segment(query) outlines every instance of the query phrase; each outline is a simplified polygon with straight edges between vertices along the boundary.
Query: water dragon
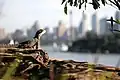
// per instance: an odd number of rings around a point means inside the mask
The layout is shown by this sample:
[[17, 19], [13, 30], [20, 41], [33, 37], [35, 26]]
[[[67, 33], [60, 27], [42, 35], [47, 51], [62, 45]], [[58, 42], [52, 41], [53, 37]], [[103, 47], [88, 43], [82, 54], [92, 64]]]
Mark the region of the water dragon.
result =
[[33, 39], [22, 42], [18, 44], [13, 45], [7, 44], [0, 44], [0, 48], [24, 48], [22, 49], [27, 48], [32, 48], [37, 49], [39, 44], [37, 43], [40, 41], [40, 37], [46, 32], [44, 29], [39, 29], [36, 33], [34, 37], [33, 38]]

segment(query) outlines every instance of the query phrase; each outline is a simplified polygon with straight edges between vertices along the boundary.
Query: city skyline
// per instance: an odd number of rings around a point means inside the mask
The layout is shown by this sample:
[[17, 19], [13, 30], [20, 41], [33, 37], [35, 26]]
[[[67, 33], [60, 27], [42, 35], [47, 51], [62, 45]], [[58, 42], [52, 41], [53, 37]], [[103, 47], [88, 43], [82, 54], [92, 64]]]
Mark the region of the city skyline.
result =
[[[69, 14], [67, 15], [65, 15], [64, 10], [64, 5], [61, 5], [61, 0], [50, 0], [52, 1], [44, 0], [13, 0], [5, 0], [5, 2], [3, 6], [2, 13], [0, 21], [0, 28], [5, 28], [6, 32], [12, 32], [17, 29], [22, 29], [22, 28], [26, 29], [31, 27], [30, 26], [35, 22], [33, 21], [38, 20], [40, 24], [40, 27], [45, 27], [47, 26], [52, 27], [56, 27], [58, 23], [59, 20], [61, 20], [65, 23], [68, 28], [69, 24]], [[101, 9], [95, 10], [91, 8], [93, 7], [88, 5], [86, 10], [84, 11], [87, 12], [89, 22], [92, 14], [97, 11], [98, 15], [99, 15], [98, 17], [99, 19], [103, 17], [110, 17], [115, 15], [115, 11], [118, 10], [110, 6], [103, 7], [99, 8]], [[74, 26], [78, 26], [82, 18], [82, 15], [83, 9], [80, 10], [76, 8], [71, 8], [67, 9], [70, 11], [71, 9], [73, 12], [73, 24]], [[89, 24], [91, 25], [90, 21]], [[4, 0], [0, 0], [2, 1]]]

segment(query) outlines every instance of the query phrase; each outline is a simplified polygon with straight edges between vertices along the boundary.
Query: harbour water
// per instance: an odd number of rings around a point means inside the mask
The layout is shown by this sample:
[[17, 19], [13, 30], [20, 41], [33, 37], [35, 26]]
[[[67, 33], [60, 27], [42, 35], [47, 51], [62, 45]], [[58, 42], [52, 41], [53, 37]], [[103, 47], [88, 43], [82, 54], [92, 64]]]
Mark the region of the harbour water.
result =
[[[68, 60], [82, 61], [86, 61], [91, 63], [95, 63], [96, 60], [97, 63], [98, 64], [102, 64], [110, 66], [115, 66], [120, 67], [119, 62], [120, 64], [120, 55], [118, 54], [100, 54], [102, 53], [97, 54], [93, 53], [95, 54], [91, 53], [82, 53], [70, 52], [66, 52], [54, 51], [52, 47], [53, 46], [42, 46], [43, 49], [48, 53], [50, 57], [59, 59]], [[98, 59], [95, 60], [96, 57]]]

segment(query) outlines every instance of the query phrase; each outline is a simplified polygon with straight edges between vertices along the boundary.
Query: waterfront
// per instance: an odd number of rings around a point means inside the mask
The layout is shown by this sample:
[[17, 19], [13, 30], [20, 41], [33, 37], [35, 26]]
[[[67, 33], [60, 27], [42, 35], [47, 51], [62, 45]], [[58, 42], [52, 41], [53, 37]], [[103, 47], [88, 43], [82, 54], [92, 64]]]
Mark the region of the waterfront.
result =
[[99, 57], [99, 59], [97, 63], [102, 64], [113, 66], [116, 66], [117, 65], [120, 58], [120, 55], [116, 54], [98, 54], [86, 53], [82, 53], [68, 52], [64, 52], [54, 51], [52, 47], [53, 46], [42, 46], [43, 49], [47, 52], [48, 52], [49, 56], [55, 58], [67, 60], [71, 60], [72, 58], [72, 60], [81, 61], [87, 61], [91, 63], [95, 63], [94, 62], [95, 57]]

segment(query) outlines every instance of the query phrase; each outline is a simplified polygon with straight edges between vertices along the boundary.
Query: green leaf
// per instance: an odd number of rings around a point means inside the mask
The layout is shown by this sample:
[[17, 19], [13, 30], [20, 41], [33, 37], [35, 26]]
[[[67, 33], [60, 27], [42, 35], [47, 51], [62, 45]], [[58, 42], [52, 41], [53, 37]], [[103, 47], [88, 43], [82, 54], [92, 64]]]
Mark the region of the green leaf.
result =
[[15, 59], [15, 61], [11, 63], [6, 72], [2, 79], [5, 80], [13, 80], [11, 78], [12, 74], [15, 74], [12, 72], [15, 72], [15, 69], [19, 66], [20, 60], [19, 59]]
[[67, 1], [64, 8], [64, 11], [67, 16]]
[[62, 0], [62, 3], [60, 4], [62, 4], [67, 0]]
[[120, 20], [118, 18], [116, 21], [117, 24], [120, 24]]

